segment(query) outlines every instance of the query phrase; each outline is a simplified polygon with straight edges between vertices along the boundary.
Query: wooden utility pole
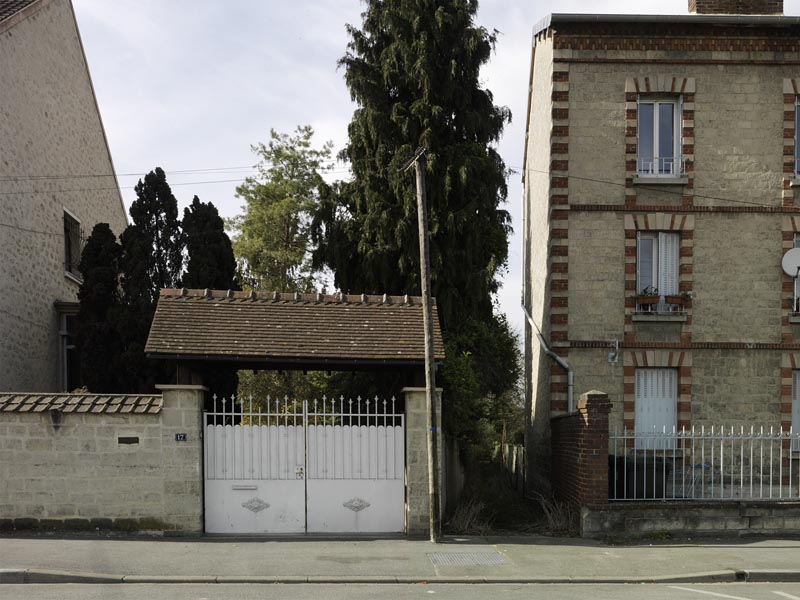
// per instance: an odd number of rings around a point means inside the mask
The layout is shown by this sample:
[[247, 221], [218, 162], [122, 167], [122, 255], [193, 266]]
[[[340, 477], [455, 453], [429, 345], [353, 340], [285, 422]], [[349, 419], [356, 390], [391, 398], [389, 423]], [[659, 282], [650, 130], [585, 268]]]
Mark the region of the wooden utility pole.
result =
[[428, 236], [425, 177], [425, 147], [418, 149], [413, 157], [403, 169], [407, 170], [412, 164], [415, 166], [420, 257], [420, 268], [423, 309], [425, 352], [425, 367], [427, 422], [428, 433], [427, 437], [430, 541], [438, 544], [441, 534], [440, 511], [438, 446], [439, 435], [437, 425], [433, 316], [432, 318], [432, 298], [430, 288], [430, 268]]

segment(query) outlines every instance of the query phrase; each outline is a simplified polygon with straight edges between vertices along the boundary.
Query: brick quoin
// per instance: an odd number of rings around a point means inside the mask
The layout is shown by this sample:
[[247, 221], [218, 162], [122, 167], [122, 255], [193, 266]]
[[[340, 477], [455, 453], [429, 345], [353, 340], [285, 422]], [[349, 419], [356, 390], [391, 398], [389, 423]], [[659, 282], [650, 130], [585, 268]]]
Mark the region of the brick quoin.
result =
[[690, 13], [702, 14], [729, 14], [752, 15], [756, 14], [767, 15], [782, 15], [784, 11], [784, 5], [783, 0], [689, 0], [688, 5], [688, 9]]

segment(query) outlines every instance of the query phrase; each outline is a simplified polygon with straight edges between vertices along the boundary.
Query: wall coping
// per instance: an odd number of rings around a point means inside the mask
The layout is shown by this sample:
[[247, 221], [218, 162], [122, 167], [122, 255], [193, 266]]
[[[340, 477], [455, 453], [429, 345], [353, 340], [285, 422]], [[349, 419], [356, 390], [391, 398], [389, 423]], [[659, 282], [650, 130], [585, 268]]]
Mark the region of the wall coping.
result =
[[181, 390], [194, 391], [203, 391], [205, 392], [210, 391], [210, 388], [202, 385], [184, 384], [156, 384], [155, 386], [157, 390], [164, 391], [177, 391]]

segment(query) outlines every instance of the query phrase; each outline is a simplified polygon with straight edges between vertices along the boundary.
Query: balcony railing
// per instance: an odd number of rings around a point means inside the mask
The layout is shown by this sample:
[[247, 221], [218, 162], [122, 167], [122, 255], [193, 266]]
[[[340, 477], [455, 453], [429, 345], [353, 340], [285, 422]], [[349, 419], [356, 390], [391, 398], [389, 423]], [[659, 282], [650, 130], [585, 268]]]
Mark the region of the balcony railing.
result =
[[800, 434], [791, 429], [758, 427], [733, 427], [723, 426], [647, 432], [622, 431], [610, 434], [609, 481], [609, 500], [693, 500], [714, 501], [737, 500], [800, 500]]
[[637, 157], [637, 175], [647, 177], [680, 177], [686, 173], [685, 162], [682, 157]]

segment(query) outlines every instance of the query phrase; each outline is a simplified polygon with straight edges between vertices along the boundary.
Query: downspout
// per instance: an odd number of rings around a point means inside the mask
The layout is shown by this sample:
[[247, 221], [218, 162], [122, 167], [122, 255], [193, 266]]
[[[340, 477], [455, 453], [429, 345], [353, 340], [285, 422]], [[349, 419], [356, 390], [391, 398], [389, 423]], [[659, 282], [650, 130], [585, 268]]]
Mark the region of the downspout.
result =
[[537, 331], [536, 336], [545, 354], [552, 359], [567, 372], [567, 410], [569, 413], [573, 412], [573, 401], [574, 375], [572, 367], [568, 363], [549, 348], [544, 338], [532, 318], [526, 306], [523, 303], [522, 307], [526, 317], [531, 327]]

